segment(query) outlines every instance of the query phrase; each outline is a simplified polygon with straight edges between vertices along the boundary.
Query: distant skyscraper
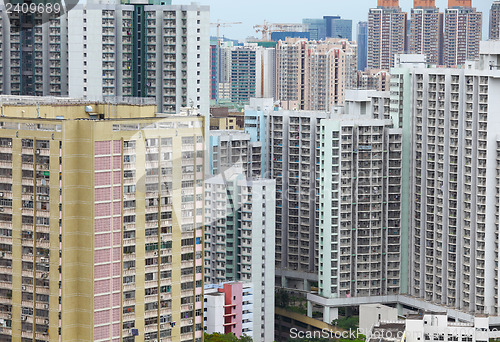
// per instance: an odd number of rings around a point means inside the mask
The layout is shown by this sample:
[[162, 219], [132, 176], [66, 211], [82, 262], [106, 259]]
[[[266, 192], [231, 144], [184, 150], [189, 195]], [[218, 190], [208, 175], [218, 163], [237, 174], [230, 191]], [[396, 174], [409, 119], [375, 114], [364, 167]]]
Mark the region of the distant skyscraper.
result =
[[489, 26], [490, 24], [489, 30], [490, 28], [489, 39], [492, 40], [499, 40], [500, 38], [500, 1], [494, 1], [491, 8], [490, 13], [490, 21]]
[[305, 32], [285, 31], [287, 32], [272, 32], [271, 35], [271, 41], [272, 41], [276, 42], [280, 40], [284, 41], [287, 38], [304, 38], [309, 40], [310, 38], [310, 33], [306, 31], [307, 32]]
[[475, 60], [479, 55], [479, 44], [482, 39], [482, 13], [477, 11], [472, 6], [472, 0], [449, 0], [448, 8], [445, 10], [444, 25], [444, 56], [443, 64], [450, 66], [462, 65], [468, 60]]
[[277, 92], [277, 99], [281, 101], [284, 108], [293, 108], [307, 110], [330, 110], [332, 106], [343, 104], [345, 89], [356, 87], [357, 53], [357, 45], [344, 39], [328, 38], [324, 41], [308, 41], [304, 39], [289, 39], [277, 43], [276, 51], [277, 78], [276, 82]]
[[411, 11], [411, 21], [409, 33], [409, 53], [414, 54], [425, 54], [429, 64], [442, 65], [442, 58], [443, 50], [442, 46], [443, 32], [443, 15], [435, 5], [435, 0], [414, 0], [414, 7]]
[[324, 40], [326, 37], [326, 23], [325, 19], [313, 19], [307, 18], [302, 20], [303, 25], [305, 30], [310, 33], [310, 40]]
[[219, 61], [220, 49], [218, 40], [211, 40], [210, 43], [210, 100], [218, 100], [219, 80]]
[[358, 71], [364, 71], [367, 66], [367, 55], [368, 33], [368, 22], [359, 22], [357, 26], [357, 32], [358, 54]]
[[394, 55], [405, 51], [407, 13], [401, 11], [399, 4], [399, 0], [378, 0], [378, 7], [369, 10], [368, 21], [368, 44], [367, 67], [371, 69], [389, 69], [394, 66]]
[[343, 19], [339, 16], [324, 16], [323, 19], [325, 20], [326, 30], [326, 38], [345, 38], [352, 42], [352, 20]]
[[275, 65], [276, 67], [275, 56], [276, 50], [273, 48], [268, 48], [252, 43], [231, 48], [231, 101], [235, 103], [248, 103], [250, 98], [257, 97], [273, 98], [275, 93]]

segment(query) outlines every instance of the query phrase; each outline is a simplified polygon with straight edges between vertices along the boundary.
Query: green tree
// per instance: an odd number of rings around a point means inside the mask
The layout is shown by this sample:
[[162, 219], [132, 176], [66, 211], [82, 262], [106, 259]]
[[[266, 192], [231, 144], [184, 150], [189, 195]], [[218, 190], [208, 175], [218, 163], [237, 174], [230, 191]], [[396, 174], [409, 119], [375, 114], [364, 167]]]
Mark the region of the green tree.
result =
[[248, 336], [244, 335], [239, 338], [238, 338], [232, 333], [225, 334], [217, 333], [209, 334], [205, 333], [204, 336], [204, 341], [207, 342], [252, 342], [252, 339]]
[[359, 317], [357, 316], [351, 316], [349, 317], [345, 317], [332, 321], [332, 325], [336, 326], [339, 328], [347, 330], [351, 329], [354, 330], [359, 326]]
[[287, 308], [290, 304], [290, 297], [289, 293], [285, 290], [281, 288], [277, 290], [275, 294], [275, 300], [276, 306], [280, 307], [281, 308]]

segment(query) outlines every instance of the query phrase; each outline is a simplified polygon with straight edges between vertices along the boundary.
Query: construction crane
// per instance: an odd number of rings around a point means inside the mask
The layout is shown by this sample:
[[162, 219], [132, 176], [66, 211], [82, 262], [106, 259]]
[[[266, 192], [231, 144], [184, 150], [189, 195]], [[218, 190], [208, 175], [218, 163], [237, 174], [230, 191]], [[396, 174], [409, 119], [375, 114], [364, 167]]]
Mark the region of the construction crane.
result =
[[262, 31], [262, 41], [270, 41], [269, 32], [287, 32], [294, 31], [303, 32], [303, 25], [296, 23], [270, 23], [265, 20], [263, 25], [257, 25], [253, 26], [257, 33]]
[[219, 18], [216, 23], [211, 23], [210, 25], [217, 28], [217, 41], [219, 41], [219, 37], [220, 37], [219, 33], [220, 27], [229, 27], [233, 25], [242, 24], [242, 22], [221, 22]]

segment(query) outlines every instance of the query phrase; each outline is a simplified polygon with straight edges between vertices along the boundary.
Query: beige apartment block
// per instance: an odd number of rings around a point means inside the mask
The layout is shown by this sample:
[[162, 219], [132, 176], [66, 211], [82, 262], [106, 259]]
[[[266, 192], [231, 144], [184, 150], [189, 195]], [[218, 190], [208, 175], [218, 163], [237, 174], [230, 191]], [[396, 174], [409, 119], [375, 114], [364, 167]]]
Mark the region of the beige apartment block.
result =
[[357, 44], [343, 39], [330, 38], [323, 41], [310, 41], [298, 38], [288, 38], [284, 41], [278, 41], [276, 49], [276, 67], [277, 71], [276, 84], [276, 90], [277, 98], [287, 104], [287, 107], [297, 107], [302, 110], [330, 110], [333, 106], [340, 105], [344, 103], [346, 89], [356, 87], [357, 69]]

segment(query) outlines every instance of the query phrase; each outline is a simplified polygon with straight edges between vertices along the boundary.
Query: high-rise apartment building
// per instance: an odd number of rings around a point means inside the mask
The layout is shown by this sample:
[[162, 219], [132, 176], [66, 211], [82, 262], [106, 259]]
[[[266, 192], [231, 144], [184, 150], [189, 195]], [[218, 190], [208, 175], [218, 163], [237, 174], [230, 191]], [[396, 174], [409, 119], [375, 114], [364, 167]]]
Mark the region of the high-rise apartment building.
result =
[[367, 55], [368, 33], [368, 22], [358, 22], [357, 29], [358, 56], [358, 71], [364, 71], [367, 66]]
[[219, 83], [230, 83], [231, 79], [231, 51], [234, 44], [232, 41], [223, 41], [222, 39], [219, 43], [220, 48], [219, 55], [220, 53], [219, 60]]
[[[27, 14], [13, 14], [10, 24], [4, 6], [1, 11], [3, 44], [0, 53], [3, 60], [3, 93], [17, 95], [68, 95], [72, 97], [99, 100], [109, 96], [138, 97], [156, 97], [159, 112], [177, 113], [185, 106], [196, 106], [205, 114], [209, 112], [209, 10], [207, 6], [191, 5], [169, 5], [170, 1], [150, 1], [118, 2], [112, 1], [90, 1], [76, 6], [66, 14], [42, 24], [42, 16]], [[29, 24], [32, 28], [22, 30], [18, 28]]]
[[205, 181], [206, 200], [205, 213], [205, 283], [218, 284], [229, 281], [251, 282], [254, 290], [253, 307], [253, 336], [255, 340], [270, 342], [274, 341], [274, 299], [275, 221], [275, 181], [268, 179], [248, 179], [241, 173], [232, 173], [228, 171]]
[[[238, 338], [244, 335], [253, 338], [253, 306], [254, 302], [253, 291], [253, 287], [251, 283], [232, 282], [221, 284], [211, 284], [205, 285], [204, 298], [204, 320], [207, 334], [219, 333], [224, 334], [232, 333]], [[256, 338], [260, 340], [260, 336]]]
[[210, 169], [212, 175], [217, 175], [222, 173], [229, 169], [239, 170], [249, 178], [258, 178], [262, 176], [262, 169], [261, 165], [262, 155], [262, 142], [251, 142], [250, 134], [241, 131], [233, 130], [217, 130], [215, 131], [210, 131], [209, 156]]
[[435, 5], [435, 0], [414, 0], [414, 5], [411, 11], [411, 19], [409, 35], [409, 54], [422, 54], [426, 55], [427, 64], [442, 65], [443, 55], [443, 15]]
[[443, 65], [450, 66], [463, 65], [467, 61], [476, 59], [479, 55], [479, 44], [482, 39], [482, 14], [472, 7], [472, 0], [449, 0], [448, 7], [445, 11], [444, 20], [444, 38]]
[[270, 177], [276, 180], [276, 283], [286, 287], [302, 289], [309, 289], [317, 280], [317, 242], [318, 212], [317, 201], [320, 195], [319, 190], [319, 167], [317, 163], [319, 156], [319, 147], [317, 141], [320, 130], [320, 121], [329, 117], [330, 113], [315, 111], [298, 111], [278, 110], [269, 112], [267, 117], [269, 132], [268, 142], [269, 156], [268, 172]]
[[237, 103], [248, 103], [252, 97], [256, 97], [273, 98], [275, 93], [276, 51], [274, 48], [268, 48], [260, 46], [255, 43], [248, 43], [243, 46], [239, 46], [231, 48], [231, 101]]
[[7, 13], [4, 4], [0, 5], [1, 28], [0, 36], [2, 41], [0, 49], [0, 54], [2, 62], [2, 72], [0, 76], [1, 94], [49, 96], [68, 95], [68, 23], [65, 15], [47, 20], [46, 16], [30, 14], [25, 14], [17, 12]]
[[378, 7], [369, 10], [368, 19], [367, 67], [371, 69], [383, 69], [388, 70], [394, 66], [394, 55], [405, 52], [406, 29], [407, 19], [407, 13], [403, 12], [399, 6], [399, 0], [378, 0]]
[[218, 100], [219, 80], [219, 62], [220, 54], [219, 39], [212, 40], [211, 38], [210, 43], [210, 100]]
[[328, 111], [334, 106], [343, 104], [346, 89], [356, 88], [357, 54], [357, 45], [353, 42], [342, 39], [329, 38], [324, 41], [309, 41], [302, 39], [290, 39], [278, 42], [276, 49], [276, 91], [277, 99], [282, 101], [283, 107], [291, 109], [292, 105], [283, 105], [287, 103], [293, 103], [294, 108], [304, 110], [315, 110]]
[[454, 69], [402, 68], [393, 70], [391, 86], [391, 111], [395, 116], [395, 121], [411, 136], [402, 147], [411, 151], [411, 155], [406, 157], [411, 173], [409, 183], [411, 194], [409, 204], [411, 209], [410, 220], [410, 294], [425, 300], [471, 313], [497, 315], [499, 311], [498, 289], [499, 277], [495, 267], [495, 259], [498, 254], [498, 228], [500, 180], [499, 176], [500, 154], [500, 122], [494, 112], [500, 103], [497, 95], [500, 90], [499, 71], [492, 67], [500, 64], [499, 41], [481, 42], [481, 52], [479, 61], [471, 63], [464, 69]]
[[356, 88], [364, 90], [371, 90], [386, 91], [389, 89], [390, 81], [390, 76], [389, 72], [385, 70], [371, 69], [366, 69], [363, 71], [358, 71], [357, 76], [357, 84]]
[[2, 340], [68, 341], [73, 340], [100, 341], [168, 340], [175, 341], [202, 341], [202, 319], [204, 172], [204, 121], [202, 117], [181, 115], [157, 117], [155, 105], [108, 104], [67, 99], [18, 97], [2, 97], [2, 116], [0, 120], [0, 229], [1, 239], [0, 278], [1, 316], [4, 323], [0, 336]]
[[[365, 110], [371, 105], [371, 100], [367, 97], [362, 103], [357, 114], [334, 115], [331, 119], [321, 121], [320, 164], [319, 233], [319, 292], [321, 296], [329, 298], [361, 297], [394, 294], [399, 294], [402, 262], [400, 202], [401, 198], [401, 161], [402, 133], [401, 129], [393, 129], [391, 119], [371, 119], [371, 114]], [[354, 101], [344, 108], [355, 113]]]
[[[275, 109], [273, 98], [254, 98], [250, 100], [250, 104], [245, 106], [244, 113], [244, 131], [250, 135], [250, 141], [254, 148], [261, 148], [261, 158], [260, 162], [262, 178], [272, 178], [268, 172], [268, 158], [269, 152], [267, 136], [268, 136], [268, 132], [266, 119], [269, 112]], [[252, 163], [256, 164], [256, 158], [252, 155]], [[256, 165], [253, 166], [255, 170]]]
[[492, 4], [490, 12], [489, 33], [489, 39], [492, 40], [499, 40], [500, 38], [500, 1], [494, 1]]

